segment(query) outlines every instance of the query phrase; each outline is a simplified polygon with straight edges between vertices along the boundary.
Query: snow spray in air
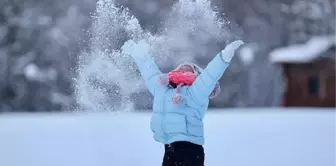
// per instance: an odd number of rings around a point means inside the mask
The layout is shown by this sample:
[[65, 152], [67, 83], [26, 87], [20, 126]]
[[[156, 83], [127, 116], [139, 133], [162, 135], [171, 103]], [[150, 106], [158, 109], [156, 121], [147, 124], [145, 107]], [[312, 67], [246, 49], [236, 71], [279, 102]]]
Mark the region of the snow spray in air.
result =
[[121, 48], [125, 41], [129, 39], [136, 41], [144, 38], [151, 46], [151, 54], [156, 60], [157, 64], [161, 67], [166, 64], [173, 66], [185, 61], [194, 61], [195, 57], [208, 56], [215, 56], [213, 55], [206, 55], [209, 49], [219, 51], [220, 49], [216, 43], [224, 42], [232, 36], [226, 27], [229, 22], [219, 18], [216, 12], [211, 8], [209, 0], [198, 0], [194, 1], [186, 0], [181, 0], [175, 4], [165, 20], [157, 34], [152, 34], [142, 29], [137, 19], [129, 13], [128, 8], [118, 7], [113, 0], [99, 0], [97, 3], [96, 12], [93, 16], [93, 24], [90, 33], [89, 50], [84, 51], [79, 57], [77, 72], [77, 76], [75, 79], [75, 93], [77, 102], [84, 108], [88, 110], [99, 111], [117, 111], [132, 110], [133, 106], [132, 95], [145, 90], [143, 82], [131, 57], [123, 52]]

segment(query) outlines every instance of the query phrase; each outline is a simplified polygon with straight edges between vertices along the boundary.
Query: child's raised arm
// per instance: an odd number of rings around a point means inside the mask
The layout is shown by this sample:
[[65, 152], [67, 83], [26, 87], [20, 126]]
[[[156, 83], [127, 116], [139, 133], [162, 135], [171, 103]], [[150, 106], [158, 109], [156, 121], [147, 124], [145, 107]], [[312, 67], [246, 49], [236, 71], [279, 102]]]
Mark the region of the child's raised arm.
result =
[[158, 84], [158, 79], [159, 77], [162, 73], [157, 66], [154, 61], [149, 54], [149, 45], [144, 40], [138, 41], [140, 42], [136, 44], [133, 40], [128, 40], [122, 47], [123, 51], [130, 54], [134, 60], [138, 67], [147, 87], [152, 95], [156, 94], [155, 93], [155, 90], [158, 90], [158, 88], [164, 88]]
[[213, 59], [202, 72], [197, 78], [193, 84], [189, 87], [189, 92], [192, 97], [198, 102], [208, 101], [210, 95], [214, 89], [218, 80], [220, 79], [229, 65], [233, 57], [236, 50], [237, 49], [243, 44], [245, 43], [240, 40], [233, 42], [226, 46], [224, 50], [223, 50], [213, 58]]

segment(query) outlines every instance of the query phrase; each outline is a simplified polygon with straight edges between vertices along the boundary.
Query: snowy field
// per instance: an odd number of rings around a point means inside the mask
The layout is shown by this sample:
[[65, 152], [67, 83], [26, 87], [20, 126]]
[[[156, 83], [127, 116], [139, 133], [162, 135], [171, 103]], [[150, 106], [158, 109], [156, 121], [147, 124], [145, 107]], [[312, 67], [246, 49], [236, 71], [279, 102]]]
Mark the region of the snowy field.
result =
[[[55, 113], [51, 114], [0, 114], [0, 166], [160, 166], [163, 153], [163, 146], [153, 141], [149, 126], [150, 113], [112, 113], [60, 114]], [[206, 154], [206, 166], [335, 166], [335, 111], [331, 110], [289, 109], [268, 109], [252, 110], [230, 109], [224, 112], [214, 110], [208, 113], [205, 120], [206, 136], [205, 150]]]

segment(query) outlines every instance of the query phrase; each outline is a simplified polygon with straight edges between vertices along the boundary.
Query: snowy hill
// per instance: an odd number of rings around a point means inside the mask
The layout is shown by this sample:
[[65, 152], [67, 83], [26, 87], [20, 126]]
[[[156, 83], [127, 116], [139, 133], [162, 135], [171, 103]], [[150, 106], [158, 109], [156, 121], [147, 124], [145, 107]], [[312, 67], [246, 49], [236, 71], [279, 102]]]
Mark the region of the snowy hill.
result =
[[[103, 113], [81, 114], [54, 114], [7, 114], [0, 115], [0, 166], [157, 166], [161, 165], [163, 147], [158, 143], [154, 142], [149, 126], [150, 113]], [[205, 146], [206, 156], [206, 166], [335, 166], [335, 111], [331, 110], [265, 109], [256, 110], [230, 109], [223, 112], [214, 110], [208, 113], [205, 119], [206, 142]]]

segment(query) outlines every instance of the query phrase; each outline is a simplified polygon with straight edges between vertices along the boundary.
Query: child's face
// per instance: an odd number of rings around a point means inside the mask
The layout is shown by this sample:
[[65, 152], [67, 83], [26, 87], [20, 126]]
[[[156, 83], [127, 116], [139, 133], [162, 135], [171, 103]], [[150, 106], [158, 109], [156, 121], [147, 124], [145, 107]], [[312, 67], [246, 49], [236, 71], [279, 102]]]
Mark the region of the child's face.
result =
[[192, 67], [188, 65], [183, 65], [185, 66], [180, 67], [180, 70], [187, 72], [191, 72], [194, 73], [194, 71]]

